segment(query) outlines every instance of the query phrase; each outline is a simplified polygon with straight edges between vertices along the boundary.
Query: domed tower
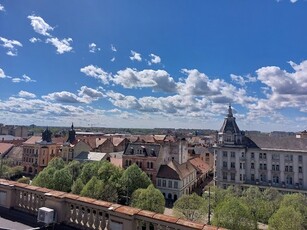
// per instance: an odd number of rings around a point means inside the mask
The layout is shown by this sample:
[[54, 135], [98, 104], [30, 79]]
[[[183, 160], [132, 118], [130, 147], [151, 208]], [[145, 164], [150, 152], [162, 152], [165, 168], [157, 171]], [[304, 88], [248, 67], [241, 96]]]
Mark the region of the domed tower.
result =
[[73, 123], [72, 122], [71, 129], [69, 131], [69, 135], [67, 141], [67, 142], [72, 143], [76, 140], [76, 133], [74, 129]]
[[224, 122], [218, 134], [218, 140], [219, 144], [234, 145], [242, 145], [242, 134], [237, 124], [236, 123], [236, 119], [233, 115], [231, 105], [229, 105], [227, 118], [225, 116]]
[[42, 141], [49, 142], [47, 143], [51, 143], [52, 141], [51, 136], [52, 138], [52, 133], [49, 129], [48, 126], [42, 133]]

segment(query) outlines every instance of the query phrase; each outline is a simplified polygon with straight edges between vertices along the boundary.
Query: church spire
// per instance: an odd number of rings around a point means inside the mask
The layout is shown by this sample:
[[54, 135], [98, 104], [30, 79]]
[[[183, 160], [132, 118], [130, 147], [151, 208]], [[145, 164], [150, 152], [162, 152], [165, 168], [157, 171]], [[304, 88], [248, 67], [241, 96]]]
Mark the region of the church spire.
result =
[[72, 121], [71, 130], [74, 130], [74, 126]]

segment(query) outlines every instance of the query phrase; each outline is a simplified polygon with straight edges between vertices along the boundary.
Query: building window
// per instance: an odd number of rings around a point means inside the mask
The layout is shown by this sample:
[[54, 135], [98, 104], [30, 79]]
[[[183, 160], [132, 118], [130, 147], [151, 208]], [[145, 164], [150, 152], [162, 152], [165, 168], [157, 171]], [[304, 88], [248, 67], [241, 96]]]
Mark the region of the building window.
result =
[[242, 159], [243, 158], [245, 158], [245, 153], [243, 151], [241, 154]]
[[262, 159], [262, 155], [263, 157], [262, 153], [259, 153], [259, 159]]
[[176, 188], [177, 190], [178, 186], [178, 182], [176, 181], [174, 181], [174, 188]]
[[266, 159], [266, 153], [263, 153], [263, 159]]
[[275, 160], [279, 160], [279, 154], [275, 153], [272, 155], [272, 159]]
[[223, 180], [227, 180], [227, 173], [225, 172], [223, 172]]
[[153, 168], [153, 162], [150, 162], [150, 166], [152, 170]]
[[273, 182], [274, 184], [278, 184], [279, 182], [279, 177], [275, 175], [273, 177]]
[[235, 162], [231, 162], [231, 168], [235, 168]]
[[251, 159], [254, 159], [254, 152], [251, 152]]
[[227, 168], [227, 161], [223, 161], [223, 168]]
[[288, 172], [289, 170], [288, 166], [285, 166], [285, 171]]
[[304, 172], [302, 170], [302, 168], [303, 167], [299, 166], [299, 173], [300, 173]]
[[231, 180], [233, 180], [234, 182], [235, 178], [235, 173], [231, 173]]
[[275, 171], [275, 165], [272, 165], [272, 171]]
[[162, 180], [162, 187], [166, 187], [166, 180]]
[[299, 180], [299, 185], [303, 185], [303, 179], [301, 177]]
[[293, 183], [292, 177], [291, 176], [287, 176], [286, 179], [286, 183], [290, 185], [294, 184]]
[[262, 174], [260, 174], [260, 180], [261, 182], [265, 182], [266, 180], [266, 175]]
[[251, 181], [254, 181], [255, 179], [255, 175], [253, 174], [251, 174]]
[[303, 161], [303, 159], [302, 155], [299, 155], [298, 157], [298, 161], [301, 162]]
[[289, 166], [289, 172], [293, 172], [293, 166]]
[[263, 168], [263, 164], [261, 162], [259, 165], [259, 169], [262, 170]]
[[235, 158], [235, 152], [231, 152], [231, 158]]
[[254, 163], [252, 161], [251, 165], [251, 169], [254, 169]]
[[244, 163], [240, 163], [240, 169], [245, 169], [245, 164]]
[[293, 161], [293, 155], [289, 154], [286, 154], [285, 156], [285, 160], [289, 161]]
[[150, 168], [150, 164], [151, 163], [147, 162], [147, 168]]
[[267, 171], [267, 164], [265, 164], [263, 166], [265, 171], [266, 169]]
[[168, 181], [168, 187], [171, 188], [172, 188], [172, 181]]
[[161, 180], [159, 178], [157, 184], [159, 186], [161, 186]]
[[227, 155], [227, 151], [223, 151], [223, 157], [227, 157], [228, 153]]
[[276, 167], [276, 171], [279, 171], [279, 165], [274, 166]]

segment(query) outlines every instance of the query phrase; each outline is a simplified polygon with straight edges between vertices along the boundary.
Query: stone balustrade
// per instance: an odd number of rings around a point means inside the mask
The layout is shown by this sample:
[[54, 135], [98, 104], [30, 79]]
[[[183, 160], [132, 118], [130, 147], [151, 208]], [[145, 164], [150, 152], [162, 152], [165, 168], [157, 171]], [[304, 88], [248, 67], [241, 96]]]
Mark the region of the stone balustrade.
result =
[[84, 197], [68, 193], [48, 189], [11, 181], [0, 179], [0, 206], [10, 209], [15, 209], [29, 214], [36, 215], [40, 207], [46, 207], [54, 209], [57, 215], [57, 222], [71, 226], [77, 229], [93, 229], [102, 230], [106, 229], [139, 230], [184, 230], [201, 229], [206, 230], [223, 229], [203, 224], [187, 221], [183, 219], [156, 213], [113, 203]]

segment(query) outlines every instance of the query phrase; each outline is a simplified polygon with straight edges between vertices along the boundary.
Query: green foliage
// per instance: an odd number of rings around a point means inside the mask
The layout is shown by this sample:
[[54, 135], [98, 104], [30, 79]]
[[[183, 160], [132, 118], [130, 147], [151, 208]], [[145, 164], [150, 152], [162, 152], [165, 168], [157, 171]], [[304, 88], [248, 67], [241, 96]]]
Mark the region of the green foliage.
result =
[[57, 170], [63, 169], [65, 167], [65, 163], [62, 158], [58, 157], [55, 158], [54, 158], [48, 163], [48, 167], [52, 167], [56, 169]]
[[145, 189], [138, 189], [132, 194], [132, 198], [131, 205], [134, 207], [142, 209], [160, 213], [164, 213], [165, 205], [165, 200], [163, 194], [151, 184]]
[[78, 178], [73, 184], [71, 190], [72, 193], [75, 194], [79, 195], [81, 192], [84, 186], [83, 182], [82, 182], [81, 178]]
[[81, 172], [82, 166], [82, 164], [78, 161], [74, 160], [70, 162], [69, 163], [66, 167], [67, 168], [68, 168], [72, 176], [73, 180], [73, 181], [77, 180], [77, 179]]
[[100, 167], [103, 163], [101, 162], [86, 162], [83, 166], [83, 167], [81, 171], [80, 178], [81, 178], [83, 183], [85, 184], [94, 176], [98, 177], [98, 171]]
[[243, 230], [256, 229], [254, 221], [251, 217], [251, 215], [248, 208], [241, 200], [234, 197], [227, 200], [225, 200], [218, 205], [214, 211], [213, 221], [213, 225], [224, 227], [230, 229]]
[[43, 187], [47, 188], [52, 189], [54, 188], [54, 184], [55, 182], [53, 176], [56, 170], [54, 167], [50, 167], [48, 166], [35, 177], [32, 182], [32, 185]]
[[276, 213], [272, 215], [272, 216], [269, 220], [269, 229], [272, 230], [291, 230], [289, 229], [301, 230], [306, 229], [304, 226], [304, 217], [299, 211], [295, 210], [295, 208], [291, 206], [282, 206]]
[[174, 204], [174, 205], [173, 209], [176, 216], [184, 218], [188, 220], [195, 221], [203, 219], [208, 212], [208, 204], [207, 200], [202, 197], [198, 196], [198, 195], [194, 193], [190, 195], [184, 195], [179, 198]]
[[146, 174], [146, 173], [141, 170], [136, 164], [133, 164], [127, 168], [124, 172], [120, 180], [120, 182], [125, 192], [128, 197], [131, 197], [132, 193], [136, 190], [140, 188], [146, 188], [151, 184], [151, 180], [149, 178]]
[[24, 176], [20, 178], [16, 181], [20, 183], [29, 184], [30, 182], [30, 178], [28, 177], [24, 177]]
[[68, 168], [64, 168], [59, 170], [58, 170], [54, 173], [53, 178], [54, 184], [53, 189], [66, 192], [69, 192], [73, 183], [73, 178], [71, 173], [69, 169]]
[[100, 199], [101, 197], [101, 192], [103, 189], [103, 182], [96, 178], [98, 177], [94, 176], [93, 176], [84, 187], [81, 192], [80, 195], [96, 199]]

